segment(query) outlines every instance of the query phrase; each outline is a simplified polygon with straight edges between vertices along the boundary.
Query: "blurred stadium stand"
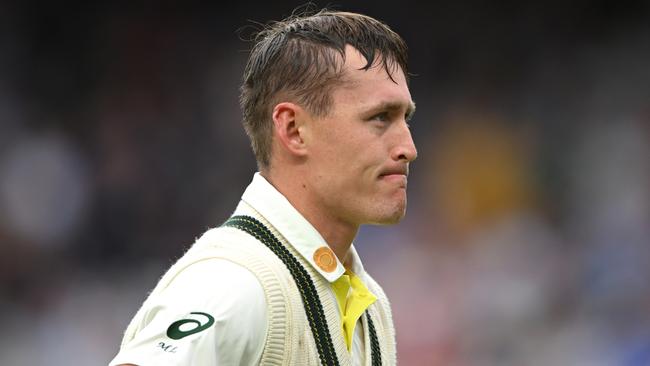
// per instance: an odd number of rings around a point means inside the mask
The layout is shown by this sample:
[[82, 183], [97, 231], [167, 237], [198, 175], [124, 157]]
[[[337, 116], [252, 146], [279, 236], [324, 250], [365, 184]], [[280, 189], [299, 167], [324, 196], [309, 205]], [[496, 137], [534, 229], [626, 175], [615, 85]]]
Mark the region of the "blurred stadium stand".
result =
[[[405, 38], [410, 47], [411, 91], [419, 109], [411, 126], [420, 154], [412, 168], [408, 217], [397, 227], [363, 228], [356, 242], [366, 267], [384, 286], [394, 306], [400, 364], [441, 366], [650, 365], [650, 6], [648, 2], [567, 1], [521, 2], [458, 1], [450, 2], [399, 1], [335, 2], [337, 9], [363, 12], [385, 21]], [[0, 365], [102, 365], [114, 356], [127, 323], [163, 271], [207, 228], [217, 226], [229, 215], [256, 168], [239, 118], [238, 88], [249, 44], [242, 41], [260, 22], [286, 17], [301, 2], [214, 2], [210, 7], [191, 2], [49, 2], [28, 0], [0, 2], [0, 325]]]

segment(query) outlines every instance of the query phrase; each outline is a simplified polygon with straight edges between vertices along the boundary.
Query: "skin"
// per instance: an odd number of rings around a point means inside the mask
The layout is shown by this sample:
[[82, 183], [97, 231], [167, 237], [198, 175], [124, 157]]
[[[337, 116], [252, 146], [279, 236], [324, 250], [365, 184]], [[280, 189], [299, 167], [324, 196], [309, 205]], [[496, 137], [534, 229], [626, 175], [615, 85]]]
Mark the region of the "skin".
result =
[[344, 83], [332, 91], [333, 105], [328, 115], [319, 117], [297, 104], [289, 102], [278, 103], [273, 110], [274, 138], [270, 167], [261, 172], [321, 234], [342, 263], [346, 263], [347, 253], [361, 224], [394, 224], [404, 216], [407, 202], [406, 192], [409, 163], [418, 156], [407, 122], [415, 108], [402, 69], [391, 70], [393, 81], [380, 63], [367, 70], [360, 70], [366, 63], [366, 59], [353, 47], [347, 46], [344, 66]]
[[[273, 109], [274, 137], [270, 167], [260, 173], [317, 229], [342, 263], [346, 264], [347, 254], [361, 224], [395, 224], [404, 216], [407, 202], [406, 192], [409, 163], [418, 156], [407, 122], [415, 110], [402, 69], [392, 70], [393, 81], [381, 66], [374, 66], [368, 70], [358, 70], [367, 64], [365, 59], [356, 49], [347, 46], [344, 66], [346, 83], [332, 91], [333, 105], [329, 115], [322, 117], [314, 116], [297, 104], [289, 102], [278, 103]], [[121, 366], [137, 366], [130, 363]]]

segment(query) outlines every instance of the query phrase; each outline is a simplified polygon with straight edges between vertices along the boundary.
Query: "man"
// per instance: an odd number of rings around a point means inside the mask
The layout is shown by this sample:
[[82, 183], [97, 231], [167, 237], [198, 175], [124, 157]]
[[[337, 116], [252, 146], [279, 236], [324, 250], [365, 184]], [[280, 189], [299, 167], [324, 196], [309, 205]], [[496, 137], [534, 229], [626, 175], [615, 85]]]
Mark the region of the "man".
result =
[[365, 15], [325, 10], [312, 15], [295, 16], [269, 26], [257, 35], [245, 72], [241, 98], [245, 127], [260, 167], [231, 218], [225, 224], [204, 234], [161, 280], [127, 328], [120, 351], [110, 365], [391, 365], [396, 363], [394, 332], [388, 300], [378, 284], [365, 272], [352, 243], [361, 224], [396, 224], [405, 214], [408, 167], [417, 154], [407, 123], [415, 109], [407, 86], [406, 47], [402, 39], [385, 25]]

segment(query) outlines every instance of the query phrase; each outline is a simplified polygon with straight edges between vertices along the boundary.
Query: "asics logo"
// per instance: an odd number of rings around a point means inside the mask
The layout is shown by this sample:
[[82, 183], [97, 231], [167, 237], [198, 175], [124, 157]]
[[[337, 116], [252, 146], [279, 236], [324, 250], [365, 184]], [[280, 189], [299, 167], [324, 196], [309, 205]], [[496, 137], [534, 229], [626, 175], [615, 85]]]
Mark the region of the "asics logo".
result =
[[[191, 312], [190, 314], [203, 316], [208, 319], [203, 323], [198, 320], [191, 318], [183, 319], [176, 321], [169, 326], [166, 333], [168, 337], [172, 339], [177, 340], [181, 339], [190, 335], [198, 333], [207, 329], [214, 324], [215, 320], [212, 316], [206, 313], [200, 312]], [[193, 328], [187, 329], [186, 324], [192, 324], [195, 326]]]

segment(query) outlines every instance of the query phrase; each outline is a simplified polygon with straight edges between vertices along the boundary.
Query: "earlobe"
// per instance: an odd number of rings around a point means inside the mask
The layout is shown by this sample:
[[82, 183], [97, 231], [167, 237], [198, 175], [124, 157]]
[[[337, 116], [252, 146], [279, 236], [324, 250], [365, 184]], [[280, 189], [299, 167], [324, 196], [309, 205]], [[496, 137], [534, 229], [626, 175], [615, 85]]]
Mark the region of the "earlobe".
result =
[[277, 137], [279, 143], [292, 155], [304, 155], [304, 149], [305, 145], [302, 133], [303, 124], [302, 118], [303, 112], [300, 106], [289, 102], [278, 103], [275, 107], [272, 114], [276, 137]]

